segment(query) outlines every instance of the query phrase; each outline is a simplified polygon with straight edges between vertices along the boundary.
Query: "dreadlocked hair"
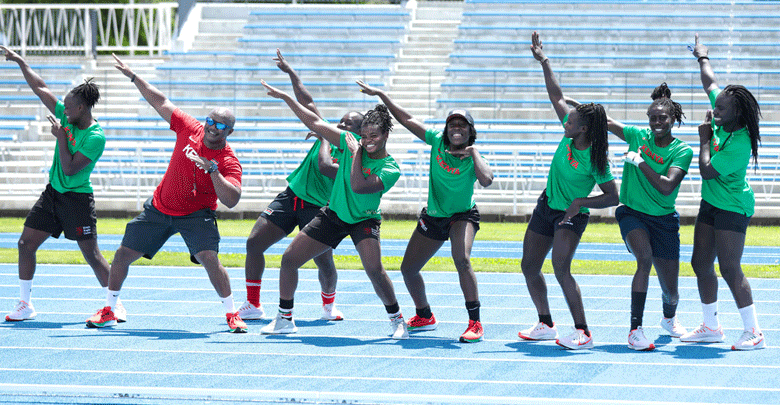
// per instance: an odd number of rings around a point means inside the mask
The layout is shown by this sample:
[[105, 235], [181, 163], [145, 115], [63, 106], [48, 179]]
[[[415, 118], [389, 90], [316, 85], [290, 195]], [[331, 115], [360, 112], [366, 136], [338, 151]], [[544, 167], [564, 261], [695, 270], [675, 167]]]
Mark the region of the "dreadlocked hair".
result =
[[362, 121], [361, 128], [368, 125], [377, 125], [382, 132], [389, 133], [392, 129], [393, 125], [391, 117], [387, 107], [382, 104], [377, 104], [373, 109], [366, 112]]
[[667, 109], [674, 117], [678, 124], [678, 128], [682, 123], [682, 119], [685, 115], [682, 110], [682, 106], [671, 99], [671, 91], [668, 87], [667, 83], [664, 82], [653, 90], [651, 95], [651, 99], [654, 100], [648, 109], [651, 109], [655, 106], [661, 106]]
[[93, 78], [87, 78], [83, 84], [77, 86], [70, 91], [70, 93], [77, 97], [90, 108], [91, 108], [97, 103], [100, 98], [99, 88], [97, 84], [93, 82]]
[[576, 110], [579, 114], [582, 123], [588, 127], [587, 138], [591, 145], [591, 162], [600, 175], [604, 175], [608, 168], [608, 149], [607, 116], [602, 104], [588, 103], [590, 104], [581, 104], [576, 107]]
[[750, 91], [742, 85], [728, 85], [723, 89], [722, 93], [732, 96], [736, 103], [738, 125], [741, 127], [747, 127], [751, 142], [751, 146], [754, 165], [758, 165], [758, 147], [761, 143], [761, 139], [759, 131], [759, 121], [761, 114], [759, 104]]

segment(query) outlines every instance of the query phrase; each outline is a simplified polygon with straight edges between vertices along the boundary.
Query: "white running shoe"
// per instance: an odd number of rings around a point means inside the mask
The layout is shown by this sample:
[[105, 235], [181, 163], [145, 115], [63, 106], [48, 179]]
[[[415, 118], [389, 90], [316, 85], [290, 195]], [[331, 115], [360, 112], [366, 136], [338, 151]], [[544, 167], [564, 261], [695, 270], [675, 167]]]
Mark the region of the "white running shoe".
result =
[[12, 311], [6, 315], [5, 320], [10, 322], [27, 320], [35, 318], [37, 315], [32, 305], [22, 300], [19, 300]]
[[340, 321], [344, 319], [341, 311], [336, 308], [335, 303], [329, 304], [324, 304], [322, 308], [323, 309], [321, 319], [323, 320], [336, 321]]
[[391, 327], [391, 331], [392, 339], [398, 340], [402, 340], [409, 339], [409, 334], [406, 323], [402, 315], [399, 315], [390, 319]]
[[547, 326], [544, 322], [539, 322], [538, 324], [530, 328], [523, 330], [518, 333], [518, 337], [525, 340], [555, 340], [558, 336], [557, 329], [554, 324], [552, 327]]
[[256, 307], [247, 300], [237, 311], [240, 317], [244, 320], [259, 320], [263, 318], [265, 314], [261, 303], [259, 307]]
[[749, 350], [760, 349], [765, 347], [765, 341], [764, 336], [762, 332], [755, 333], [755, 329], [748, 331], [744, 331], [741, 337], [736, 341], [732, 347], [732, 350]]
[[680, 342], [712, 343], [719, 343], [724, 341], [724, 335], [720, 326], [714, 330], [709, 328], [702, 323], [697, 329], [680, 336]]
[[117, 302], [114, 308], [113, 309], [114, 315], [118, 323], [122, 323], [127, 321], [127, 312], [121, 301], [117, 300]]
[[630, 331], [628, 338], [628, 348], [638, 351], [651, 351], [655, 349], [655, 345], [649, 340], [645, 337], [642, 326], [638, 326], [637, 329]]
[[664, 330], [668, 331], [670, 336], [674, 338], [678, 338], [687, 333], [687, 331], [681, 324], [676, 316], [672, 318], [668, 318], [662, 317], [660, 321], [660, 325]]
[[556, 344], [569, 349], [576, 350], [585, 349], [589, 349], [594, 347], [592, 337], [587, 336], [582, 329], [574, 329], [572, 333], [556, 340]]
[[284, 318], [281, 314], [277, 314], [276, 318], [272, 322], [261, 329], [261, 334], [287, 334], [296, 333], [298, 330], [292, 318], [288, 319]]

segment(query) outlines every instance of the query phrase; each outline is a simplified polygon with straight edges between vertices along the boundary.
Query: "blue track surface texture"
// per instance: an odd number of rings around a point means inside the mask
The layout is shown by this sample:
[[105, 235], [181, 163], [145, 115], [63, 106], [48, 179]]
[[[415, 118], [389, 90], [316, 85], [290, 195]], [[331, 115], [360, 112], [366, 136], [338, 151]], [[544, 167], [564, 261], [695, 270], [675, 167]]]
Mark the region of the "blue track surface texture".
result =
[[[269, 320], [250, 321], [248, 334], [229, 334], [218, 298], [201, 268], [134, 266], [120, 295], [128, 311], [128, 322], [104, 329], [85, 329], [84, 320], [103, 305], [104, 295], [88, 266], [40, 265], [36, 274], [32, 300], [38, 313], [36, 320], [0, 323], [0, 403], [197, 403], [274, 402], [380, 404], [597, 404], [623, 403], [634, 404], [704, 403], [780, 404], [780, 352], [776, 343], [780, 341], [780, 279], [750, 279], [759, 320], [770, 347], [752, 352], [732, 352], [729, 347], [740, 336], [743, 326], [729, 291], [721, 280], [720, 320], [727, 336], [724, 344], [684, 344], [663, 334], [658, 322], [661, 315], [660, 288], [652, 278], [644, 320], [646, 335], [658, 345], [654, 352], [635, 352], [627, 348], [631, 276], [576, 276], [582, 290], [588, 322], [594, 337], [595, 349], [570, 352], [550, 342], [526, 342], [517, 340], [517, 332], [538, 321], [521, 274], [478, 273], [485, 340], [471, 345], [457, 342], [468, 319], [455, 272], [424, 272], [429, 300], [440, 325], [436, 331], [415, 333], [406, 341], [391, 341], [389, 321], [363, 270], [341, 270], [336, 301], [347, 319], [338, 323], [319, 320], [321, 303], [316, 271], [301, 270], [294, 315], [300, 332], [287, 336], [264, 336], [258, 332]], [[681, 278], [679, 318], [686, 328], [695, 328], [702, 319], [695, 278]], [[0, 306], [10, 311], [19, 294], [16, 264], [0, 265]], [[561, 332], [568, 332], [573, 322], [554, 276], [547, 278], [553, 318]], [[274, 314], [278, 300], [278, 269], [266, 270], [261, 298], [267, 312]], [[405, 316], [413, 316], [414, 309], [399, 272], [389, 272]], [[229, 269], [238, 306], [245, 296], [243, 269]]]

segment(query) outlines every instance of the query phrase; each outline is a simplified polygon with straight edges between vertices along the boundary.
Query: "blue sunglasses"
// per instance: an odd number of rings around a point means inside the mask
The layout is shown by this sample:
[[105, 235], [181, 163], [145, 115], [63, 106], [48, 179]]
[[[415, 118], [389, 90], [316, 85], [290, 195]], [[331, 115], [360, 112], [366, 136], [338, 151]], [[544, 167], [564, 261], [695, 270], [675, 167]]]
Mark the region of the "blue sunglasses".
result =
[[219, 130], [223, 130], [227, 128], [231, 128], [226, 125], [226, 124], [218, 122], [215, 122], [211, 117], [207, 117], [206, 120], [206, 124], [209, 125], [214, 126]]

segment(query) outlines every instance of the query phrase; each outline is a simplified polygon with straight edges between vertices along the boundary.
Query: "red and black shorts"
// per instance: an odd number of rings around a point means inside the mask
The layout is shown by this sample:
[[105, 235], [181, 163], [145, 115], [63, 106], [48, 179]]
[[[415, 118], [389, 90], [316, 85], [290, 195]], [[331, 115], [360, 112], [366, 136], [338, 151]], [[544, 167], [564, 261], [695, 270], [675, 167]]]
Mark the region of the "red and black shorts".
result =
[[307, 225], [301, 231], [311, 238], [336, 249], [339, 244], [346, 236], [350, 236], [355, 245], [365, 239], [380, 240], [380, 227], [381, 221], [374, 219], [369, 219], [353, 224], [346, 223], [340, 219], [334, 211], [327, 207], [323, 207], [319, 214]]
[[73, 240], [85, 240], [92, 239], [97, 237], [96, 227], [97, 215], [96, 215], [94, 198], [92, 193], [85, 193], [71, 192], [61, 193], [53, 189], [52, 184], [47, 184], [46, 188], [28, 214], [25, 221], [24, 226], [49, 233], [57, 239], [63, 231], [66, 239]]
[[416, 231], [428, 238], [440, 241], [445, 241], [449, 239], [450, 235], [450, 229], [455, 222], [462, 221], [467, 221], [474, 224], [475, 232], [479, 230], [480, 215], [476, 205], [468, 211], [455, 214], [449, 217], [433, 217], [427, 214], [427, 208], [423, 208], [419, 216]]
[[286, 234], [290, 234], [297, 225], [302, 230], [319, 213], [322, 207], [299, 198], [288, 186], [284, 191], [279, 194], [260, 215], [262, 217], [285, 231]]

